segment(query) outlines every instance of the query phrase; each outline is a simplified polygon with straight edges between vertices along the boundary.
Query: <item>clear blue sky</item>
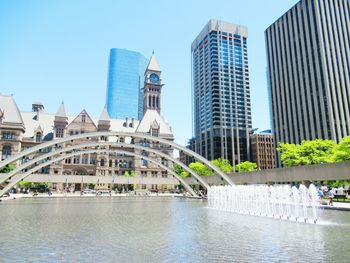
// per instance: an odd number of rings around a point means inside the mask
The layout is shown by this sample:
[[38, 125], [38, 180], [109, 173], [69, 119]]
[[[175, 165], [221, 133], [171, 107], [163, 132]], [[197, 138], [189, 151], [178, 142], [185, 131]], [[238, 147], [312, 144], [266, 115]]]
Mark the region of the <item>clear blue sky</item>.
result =
[[91, 116], [99, 116], [105, 103], [107, 79], [108, 56], [110, 48], [115, 47], [138, 51], [149, 57], [154, 50], [163, 72], [162, 80], [165, 84], [162, 97], [163, 103], [162, 115], [171, 123], [177, 143], [185, 144], [192, 134], [191, 101], [191, 43], [210, 18], [219, 19], [247, 26], [249, 31], [248, 44], [248, 51], [251, 91], [253, 127], [263, 130], [270, 127], [267, 92], [265, 46], [264, 39], [264, 30], [298, 1], [296, 0], [175, 0], [171, 1], [161, 0], [144, 1], [120, 0], [47, 0], [0, 0], [0, 93], [13, 94], [20, 109], [30, 111], [32, 101], [42, 101], [46, 111], [55, 113], [63, 99], [70, 115], [78, 114], [84, 107]]

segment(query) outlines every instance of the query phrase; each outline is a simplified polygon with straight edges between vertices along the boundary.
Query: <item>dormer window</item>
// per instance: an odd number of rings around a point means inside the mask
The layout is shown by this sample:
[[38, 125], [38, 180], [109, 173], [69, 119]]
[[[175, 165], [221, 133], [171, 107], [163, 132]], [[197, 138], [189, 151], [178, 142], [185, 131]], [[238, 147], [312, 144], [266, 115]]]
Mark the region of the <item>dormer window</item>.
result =
[[37, 132], [36, 134], [35, 141], [37, 142], [41, 142], [42, 140], [42, 133], [41, 132]]
[[151, 131], [151, 135], [157, 137], [158, 137], [159, 133], [159, 129], [156, 129], [152, 128]]
[[64, 133], [64, 129], [62, 128], [56, 128], [56, 137], [59, 138], [63, 138]]

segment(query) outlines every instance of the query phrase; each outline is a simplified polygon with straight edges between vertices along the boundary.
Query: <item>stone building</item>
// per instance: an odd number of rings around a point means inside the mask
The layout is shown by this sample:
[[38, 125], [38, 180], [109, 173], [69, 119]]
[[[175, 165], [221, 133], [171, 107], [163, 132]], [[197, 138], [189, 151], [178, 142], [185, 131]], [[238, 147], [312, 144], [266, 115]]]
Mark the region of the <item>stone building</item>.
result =
[[[145, 82], [144, 97], [151, 100], [144, 105], [144, 116], [140, 121], [133, 118], [113, 119], [109, 117], [106, 107], [104, 107], [99, 118], [92, 118], [84, 108], [77, 116], [66, 115], [66, 106], [62, 103], [55, 114], [45, 113], [43, 104], [39, 102], [33, 103], [31, 112], [20, 111], [17, 106], [14, 97], [0, 94], [0, 154], [2, 160], [23, 150], [47, 141], [53, 140], [77, 134], [101, 131], [116, 131], [152, 135], [172, 141], [174, 140], [171, 128], [160, 114], [160, 90], [162, 86], [160, 76], [160, 68], [153, 54], [145, 74]], [[140, 177], [155, 177], [164, 178], [168, 177], [167, 172], [142, 158], [117, 153], [109, 154], [98, 154], [94, 153], [68, 158], [44, 168], [39, 172], [52, 174], [75, 175], [123, 176], [131, 174]], [[172, 149], [142, 140], [136, 140], [133, 143], [159, 149], [163, 152], [172, 155]], [[92, 138], [67, 142], [61, 147], [67, 147], [80, 143], [105, 141], [109, 139], [103, 136], [99, 138]], [[136, 185], [137, 188], [162, 190], [173, 189], [176, 185], [144, 185]], [[68, 187], [80, 190], [88, 186], [81, 184], [70, 185], [56, 184], [53, 188], [61, 188]], [[115, 187], [127, 187], [119, 185], [96, 184], [95, 189], [109, 189]], [[123, 151], [133, 151], [143, 156], [147, 156], [146, 152], [124, 148]], [[161, 157], [148, 156], [162, 163], [167, 165], [167, 161]], [[129, 143], [126, 138], [119, 137], [114, 139], [123, 142]], [[105, 146], [113, 150], [118, 148], [111, 146]]]

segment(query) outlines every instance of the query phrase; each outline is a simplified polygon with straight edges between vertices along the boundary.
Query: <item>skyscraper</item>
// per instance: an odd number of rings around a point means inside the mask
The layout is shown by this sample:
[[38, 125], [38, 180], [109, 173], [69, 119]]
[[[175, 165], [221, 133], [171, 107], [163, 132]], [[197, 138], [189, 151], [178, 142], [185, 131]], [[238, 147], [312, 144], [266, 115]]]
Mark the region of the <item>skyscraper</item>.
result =
[[251, 112], [249, 78], [247, 44], [248, 31], [246, 27], [216, 20], [210, 20], [193, 42], [191, 47], [192, 55], [192, 80], [193, 114], [195, 145], [194, 150], [208, 159], [215, 159], [221, 157], [229, 160], [233, 163], [238, 163], [249, 158], [249, 133], [251, 129]]
[[112, 48], [110, 52], [109, 63], [108, 80], [106, 100], [107, 110], [111, 118], [117, 118], [122, 119], [126, 117], [132, 118], [141, 119], [143, 115], [143, 92], [142, 90], [144, 82], [144, 74], [149, 61], [140, 53], [123, 49]]
[[350, 133], [350, 89], [349, 74], [350, 66], [349, 61], [350, 56], [349, 13], [350, 5], [349, 0], [336, 0], [332, 1], [316, 0], [301, 0], [269, 27], [265, 30], [265, 36], [267, 53], [270, 105], [272, 116], [273, 130], [275, 145], [280, 142], [299, 143], [303, 140], [312, 140], [317, 138], [339, 140]]

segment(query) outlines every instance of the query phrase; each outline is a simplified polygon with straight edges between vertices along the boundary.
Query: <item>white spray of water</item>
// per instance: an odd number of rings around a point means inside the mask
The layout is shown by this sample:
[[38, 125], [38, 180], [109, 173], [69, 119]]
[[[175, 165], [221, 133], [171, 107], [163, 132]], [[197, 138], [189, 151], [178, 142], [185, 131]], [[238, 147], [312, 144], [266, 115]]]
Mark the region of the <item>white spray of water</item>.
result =
[[298, 187], [287, 185], [279, 185], [269, 186], [265, 185], [231, 186], [213, 186], [208, 188], [208, 204], [209, 208], [238, 213], [259, 216], [263, 216], [300, 222], [311, 222], [316, 223], [318, 219], [318, 215], [319, 199], [316, 187], [311, 184], [308, 189], [305, 185], [300, 185], [298, 190]]

